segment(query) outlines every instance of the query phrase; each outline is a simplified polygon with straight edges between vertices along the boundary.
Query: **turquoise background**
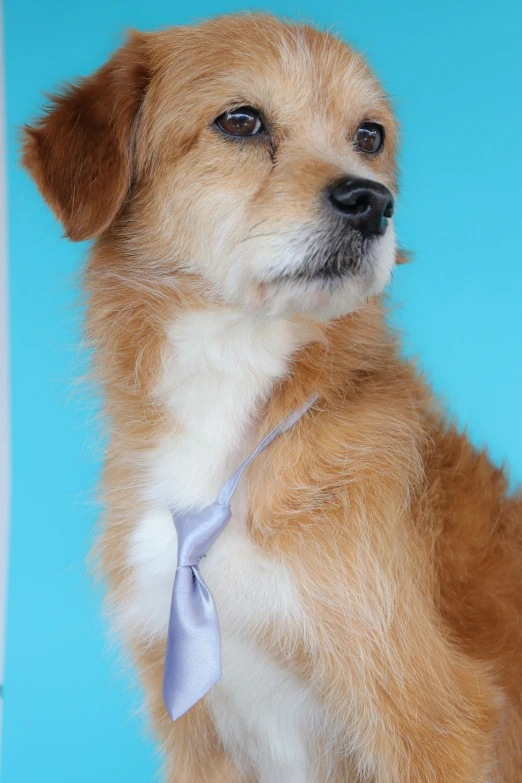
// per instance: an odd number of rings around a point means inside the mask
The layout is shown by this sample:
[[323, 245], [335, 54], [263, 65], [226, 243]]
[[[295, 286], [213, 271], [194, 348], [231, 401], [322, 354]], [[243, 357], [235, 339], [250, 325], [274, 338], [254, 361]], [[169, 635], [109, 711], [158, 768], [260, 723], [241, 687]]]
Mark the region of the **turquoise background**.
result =
[[[83, 371], [75, 307], [75, 275], [87, 248], [61, 241], [59, 228], [17, 162], [14, 127], [28, 120], [41, 104], [41, 92], [52, 90], [61, 80], [93, 71], [118, 44], [126, 26], [148, 29], [242, 8], [245, 2], [198, 2], [178, 4], [161, 0], [89, 0], [88, 4], [59, 0], [5, 0], [9, 148], [11, 353], [12, 357], [13, 484], [2, 783], [147, 783], [158, 773], [155, 752], [138, 712], [140, 700], [109, 642], [100, 614], [100, 592], [92, 589], [85, 563], [97, 515], [93, 490], [99, 468], [94, 404], [74, 380]], [[519, 136], [522, 128], [522, 5], [514, 0], [439, 2], [306, 0], [297, 4], [274, 2], [263, 7], [335, 27], [369, 57], [393, 97], [403, 127], [402, 190], [398, 221], [401, 242], [416, 253], [415, 262], [396, 271], [392, 294], [401, 307], [393, 317], [406, 331], [407, 351], [418, 354], [435, 387], [478, 444], [489, 443], [494, 460], [509, 462], [514, 478], [522, 479], [522, 427], [520, 411], [522, 384], [520, 291], [522, 286], [521, 205], [522, 161]]]

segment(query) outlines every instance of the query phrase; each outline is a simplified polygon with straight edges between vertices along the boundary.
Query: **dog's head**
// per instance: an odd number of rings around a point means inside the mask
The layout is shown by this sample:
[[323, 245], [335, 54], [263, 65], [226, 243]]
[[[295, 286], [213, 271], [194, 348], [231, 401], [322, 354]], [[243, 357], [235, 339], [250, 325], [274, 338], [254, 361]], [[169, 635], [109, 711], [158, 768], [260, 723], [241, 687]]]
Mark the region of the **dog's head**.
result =
[[211, 296], [232, 305], [277, 316], [304, 312], [322, 318], [339, 317], [385, 287], [397, 255], [392, 216], [394, 206], [396, 126], [384, 93], [362, 59], [336, 37], [306, 27], [286, 24], [268, 16], [222, 17], [199, 26], [134, 35], [96, 74], [71, 86], [54, 99], [43, 119], [25, 130], [23, 161], [73, 241], [108, 235], [116, 237], [124, 252], [145, 275], [190, 275]]

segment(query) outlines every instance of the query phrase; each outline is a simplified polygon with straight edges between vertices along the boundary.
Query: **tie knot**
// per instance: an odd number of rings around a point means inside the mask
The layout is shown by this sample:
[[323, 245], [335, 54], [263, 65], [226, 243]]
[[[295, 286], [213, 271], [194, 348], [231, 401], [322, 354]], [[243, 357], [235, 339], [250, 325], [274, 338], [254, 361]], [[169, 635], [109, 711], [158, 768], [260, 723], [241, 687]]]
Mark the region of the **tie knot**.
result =
[[230, 506], [218, 503], [214, 503], [202, 509], [186, 511], [178, 514], [174, 513], [174, 520], [176, 528], [178, 541], [178, 566], [197, 566], [224, 528], [229, 520], [231, 515]]

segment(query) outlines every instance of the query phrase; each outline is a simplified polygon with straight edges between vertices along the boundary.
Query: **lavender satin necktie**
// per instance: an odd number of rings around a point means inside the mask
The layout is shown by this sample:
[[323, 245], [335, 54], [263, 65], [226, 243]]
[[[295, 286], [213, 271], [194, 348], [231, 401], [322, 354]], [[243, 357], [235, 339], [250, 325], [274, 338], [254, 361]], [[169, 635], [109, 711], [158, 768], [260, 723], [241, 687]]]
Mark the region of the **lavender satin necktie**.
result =
[[172, 596], [163, 681], [163, 697], [168, 712], [172, 720], [176, 720], [197, 703], [221, 677], [221, 646], [219, 624], [215, 605], [212, 596], [200, 574], [199, 564], [225, 527], [231, 517], [230, 502], [244, 471], [251, 461], [279, 435], [291, 428], [304, 414], [316, 400], [315, 396], [303, 406], [295, 410], [266, 436], [253, 453], [224, 484], [215, 502], [202, 509], [173, 514], [178, 543], [178, 557]]

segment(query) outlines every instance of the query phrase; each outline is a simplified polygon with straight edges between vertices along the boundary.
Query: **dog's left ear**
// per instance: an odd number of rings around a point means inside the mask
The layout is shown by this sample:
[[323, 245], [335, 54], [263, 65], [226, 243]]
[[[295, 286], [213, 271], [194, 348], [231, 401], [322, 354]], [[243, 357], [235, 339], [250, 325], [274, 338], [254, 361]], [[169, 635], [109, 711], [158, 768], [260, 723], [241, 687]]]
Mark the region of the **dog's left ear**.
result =
[[396, 252], [396, 256], [395, 263], [398, 265], [409, 263], [413, 260], [413, 254], [409, 251], [399, 248], [398, 248]]
[[149, 79], [145, 35], [133, 32], [124, 46], [117, 51], [107, 63], [91, 76], [67, 87], [52, 99], [46, 113], [32, 127], [26, 126], [23, 132], [22, 162], [34, 179], [42, 195], [63, 225], [66, 234], [71, 240], [78, 241], [97, 237], [112, 223], [123, 205], [129, 191], [132, 175], [132, 145], [138, 117]]

